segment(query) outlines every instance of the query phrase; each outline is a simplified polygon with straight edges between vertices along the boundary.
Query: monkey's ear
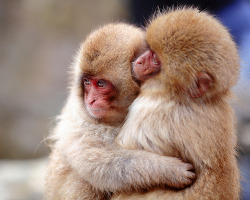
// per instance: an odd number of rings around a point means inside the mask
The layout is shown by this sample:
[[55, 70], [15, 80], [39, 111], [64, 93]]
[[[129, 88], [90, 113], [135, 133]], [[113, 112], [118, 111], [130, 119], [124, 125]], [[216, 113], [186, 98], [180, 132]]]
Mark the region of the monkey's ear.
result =
[[198, 72], [196, 77], [195, 84], [190, 90], [189, 88], [189, 94], [191, 98], [198, 98], [204, 95], [207, 90], [211, 87], [213, 83], [213, 79], [212, 78], [208, 73], [204, 72]]

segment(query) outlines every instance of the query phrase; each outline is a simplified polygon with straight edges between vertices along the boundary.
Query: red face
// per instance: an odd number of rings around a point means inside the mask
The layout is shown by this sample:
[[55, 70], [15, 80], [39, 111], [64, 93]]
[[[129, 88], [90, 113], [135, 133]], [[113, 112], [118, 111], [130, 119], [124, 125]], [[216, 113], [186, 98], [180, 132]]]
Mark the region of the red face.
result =
[[148, 50], [139, 57], [136, 60], [133, 64], [133, 68], [132, 72], [134, 77], [139, 81], [142, 82], [149, 78], [150, 77], [160, 72], [161, 67], [161, 63], [156, 54], [151, 50]]
[[112, 114], [112, 112], [115, 112], [115, 108], [112, 105], [112, 101], [115, 97], [115, 91], [113, 86], [112, 83], [106, 80], [94, 78], [95, 77], [85, 77], [83, 78], [84, 90], [84, 95], [85, 103], [87, 110], [91, 116], [97, 119], [100, 119], [105, 118]]

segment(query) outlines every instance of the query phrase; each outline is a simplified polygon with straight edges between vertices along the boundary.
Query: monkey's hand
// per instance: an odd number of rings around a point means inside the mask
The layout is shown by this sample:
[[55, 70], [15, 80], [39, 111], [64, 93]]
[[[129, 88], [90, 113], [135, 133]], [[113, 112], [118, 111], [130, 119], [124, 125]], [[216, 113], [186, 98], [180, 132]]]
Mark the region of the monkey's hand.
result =
[[167, 186], [181, 189], [186, 187], [192, 184], [196, 177], [196, 175], [194, 172], [194, 168], [192, 164], [182, 162], [182, 161], [176, 158], [172, 157], [165, 157], [166, 161], [166, 163], [163, 170], [164, 170], [166, 170], [165, 172], [163, 171], [163, 172], [162, 176], [166, 178], [166, 184]]

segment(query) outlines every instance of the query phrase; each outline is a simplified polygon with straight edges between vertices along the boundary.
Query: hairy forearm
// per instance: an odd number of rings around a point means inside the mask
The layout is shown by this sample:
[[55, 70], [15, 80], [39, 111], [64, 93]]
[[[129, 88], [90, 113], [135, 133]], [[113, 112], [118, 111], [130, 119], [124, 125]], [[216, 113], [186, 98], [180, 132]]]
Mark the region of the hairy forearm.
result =
[[67, 161], [78, 174], [85, 180], [92, 184], [92, 186], [100, 190], [115, 192], [120, 191], [130, 191], [134, 189], [144, 188], [149, 185], [156, 184], [160, 184], [162, 178], [161, 177], [161, 163], [150, 154], [151, 153], [136, 151], [124, 150], [113, 145], [113, 148], [107, 147], [101, 145], [96, 147], [91, 146], [82, 144], [80, 148], [76, 148], [78, 147], [79, 143], [72, 148], [65, 148], [63, 152]]
[[186, 185], [191, 183], [186, 174], [190, 167], [189, 164], [185, 164], [178, 159], [173, 157], [167, 157], [144, 151], [138, 150], [129, 150], [123, 149], [114, 143], [112, 144], [107, 144], [95, 137], [88, 135], [87, 137], [74, 134], [74, 138], [68, 139], [58, 143], [57, 147], [64, 157], [66, 162], [86, 181], [90, 183], [93, 187], [99, 190], [116, 193], [117, 192], [126, 192], [148, 188], [154, 186], [165, 185], [169, 185], [173, 187], [183, 187]]

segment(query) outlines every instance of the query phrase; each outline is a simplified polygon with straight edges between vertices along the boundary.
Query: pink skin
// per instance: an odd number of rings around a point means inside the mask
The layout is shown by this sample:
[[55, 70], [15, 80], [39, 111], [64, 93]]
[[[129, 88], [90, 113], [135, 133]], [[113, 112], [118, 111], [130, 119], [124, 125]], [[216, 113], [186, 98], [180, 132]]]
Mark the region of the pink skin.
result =
[[112, 83], [106, 80], [101, 79], [97, 79], [92, 77], [90, 78], [83, 78], [84, 89], [84, 94], [85, 104], [88, 111], [91, 116], [98, 119], [101, 119], [107, 116], [107, 112], [108, 114], [113, 108], [111, 104], [111, 99], [115, 97], [115, 92]]
[[158, 73], [159, 72], [160, 72], [161, 67], [161, 63], [156, 54], [151, 50], [148, 50], [145, 52], [139, 57], [136, 60], [133, 64], [133, 69], [132, 71], [133, 75], [138, 81], [143, 82], [147, 79], [153, 75]]
[[213, 79], [208, 73], [204, 72], [198, 72], [196, 76], [195, 86], [190, 89], [189, 90], [188, 92], [191, 98], [199, 98], [203, 96], [206, 92], [213, 84], [214, 83]]

